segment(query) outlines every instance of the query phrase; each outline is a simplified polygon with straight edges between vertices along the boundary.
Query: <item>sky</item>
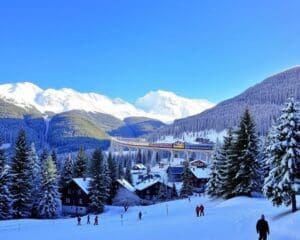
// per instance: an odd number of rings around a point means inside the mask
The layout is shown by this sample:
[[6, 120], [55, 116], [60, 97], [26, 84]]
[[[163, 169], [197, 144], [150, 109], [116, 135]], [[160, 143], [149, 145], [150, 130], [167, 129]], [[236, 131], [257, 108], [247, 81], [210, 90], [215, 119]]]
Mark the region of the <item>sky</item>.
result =
[[241, 1], [189, 0], [127, 0], [71, 1], [28, 1], [2, 0], [0, 7], [0, 84], [10, 82], [30, 81], [44, 88], [59, 88], [68, 87], [83, 92], [96, 92], [112, 97], [120, 97], [125, 100], [132, 102], [152, 90], [162, 89], [190, 98], [204, 98], [216, 103], [236, 95], [271, 75], [300, 63], [300, 1], [260, 0]]

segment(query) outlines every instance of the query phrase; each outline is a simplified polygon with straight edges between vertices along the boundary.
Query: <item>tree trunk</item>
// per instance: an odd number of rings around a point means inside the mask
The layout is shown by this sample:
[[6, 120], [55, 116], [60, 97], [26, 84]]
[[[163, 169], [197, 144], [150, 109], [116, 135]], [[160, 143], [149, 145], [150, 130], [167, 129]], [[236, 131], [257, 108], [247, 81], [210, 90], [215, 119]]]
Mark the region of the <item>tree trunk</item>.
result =
[[296, 195], [294, 192], [292, 195], [292, 212], [296, 212], [297, 210], [296, 199]]

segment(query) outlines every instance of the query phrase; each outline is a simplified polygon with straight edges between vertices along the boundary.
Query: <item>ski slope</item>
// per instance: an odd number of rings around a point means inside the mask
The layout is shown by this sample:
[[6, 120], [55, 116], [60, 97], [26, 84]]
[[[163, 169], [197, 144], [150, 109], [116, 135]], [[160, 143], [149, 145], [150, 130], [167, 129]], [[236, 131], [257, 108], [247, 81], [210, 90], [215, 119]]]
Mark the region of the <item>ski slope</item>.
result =
[[[26, 240], [90, 240], [103, 239], [116, 240], [120, 239], [125, 240], [146, 240], [150, 239], [157, 240], [166, 240], [170, 239], [181, 240], [191, 239], [212, 240], [226, 239], [235, 240], [252, 240], [258, 238], [255, 231], [256, 222], [262, 213], [265, 214], [270, 226], [271, 234], [269, 239], [274, 240], [295, 240], [300, 239], [300, 211], [294, 214], [288, 214], [289, 209], [284, 207], [278, 208], [274, 208], [271, 203], [264, 199], [252, 199], [240, 197], [226, 201], [214, 200], [210, 200], [204, 197], [193, 197], [190, 202], [186, 199], [144, 207], [131, 207], [124, 216], [123, 225], [120, 217], [123, 212], [123, 208], [115, 207], [107, 207], [105, 213], [100, 216], [99, 226], [86, 225], [86, 218], [82, 217], [82, 226], [76, 226], [76, 219], [44, 220], [18, 220], [4, 221], [0, 222], [0, 239], [11, 240], [21, 239]], [[205, 217], [196, 218], [194, 209], [196, 204], [205, 204]], [[140, 209], [143, 213], [143, 221], [138, 221], [137, 216]]]

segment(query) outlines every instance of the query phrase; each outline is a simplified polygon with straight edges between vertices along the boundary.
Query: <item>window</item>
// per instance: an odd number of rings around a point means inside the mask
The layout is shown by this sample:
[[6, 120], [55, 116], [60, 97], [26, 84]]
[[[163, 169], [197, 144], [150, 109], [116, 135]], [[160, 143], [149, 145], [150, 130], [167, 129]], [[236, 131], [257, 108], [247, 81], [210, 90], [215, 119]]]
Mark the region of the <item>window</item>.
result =
[[70, 204], [70, 198], [66, 198], [66, 200], [65, 200], [67, 204]]
[[79, 204], [82, 205], [83, 203], [82, 199], [80, 197], [79, 199]]

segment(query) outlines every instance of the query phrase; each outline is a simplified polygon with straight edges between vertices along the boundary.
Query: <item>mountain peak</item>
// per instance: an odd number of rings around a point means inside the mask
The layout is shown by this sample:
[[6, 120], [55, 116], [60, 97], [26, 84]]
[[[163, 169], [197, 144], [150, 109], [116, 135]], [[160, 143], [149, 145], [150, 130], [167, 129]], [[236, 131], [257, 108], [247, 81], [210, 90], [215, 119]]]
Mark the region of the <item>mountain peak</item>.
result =
[[24, 108], [33, 107], [43, 113], [49, 112], [58, 113], [74, 110], [83, 110], [89, 112], [96, 112], [109, 114], [121, 119], [133, 116], [146, 117], [158, 119], [164, 122], [171, 122], [175, 119], [185, 117], [202, 112], [204, 110], [215, 105], [206, 100], [196, 99], [190, 99], [175, 95], [175, 93], [161, 90], [151, 91], [144, 96], [138, 99], [135, 104], [128, 103], [120, 98], [110, 99], [109, 97], [95, 93], [82, 93], [70, 88], [54, 89], [46, 89], [44, 90], [32, 83], [28, 82], [20, 82], [18, 83], [4, 84], [0, 86], [0, 97], [19, 106]]

